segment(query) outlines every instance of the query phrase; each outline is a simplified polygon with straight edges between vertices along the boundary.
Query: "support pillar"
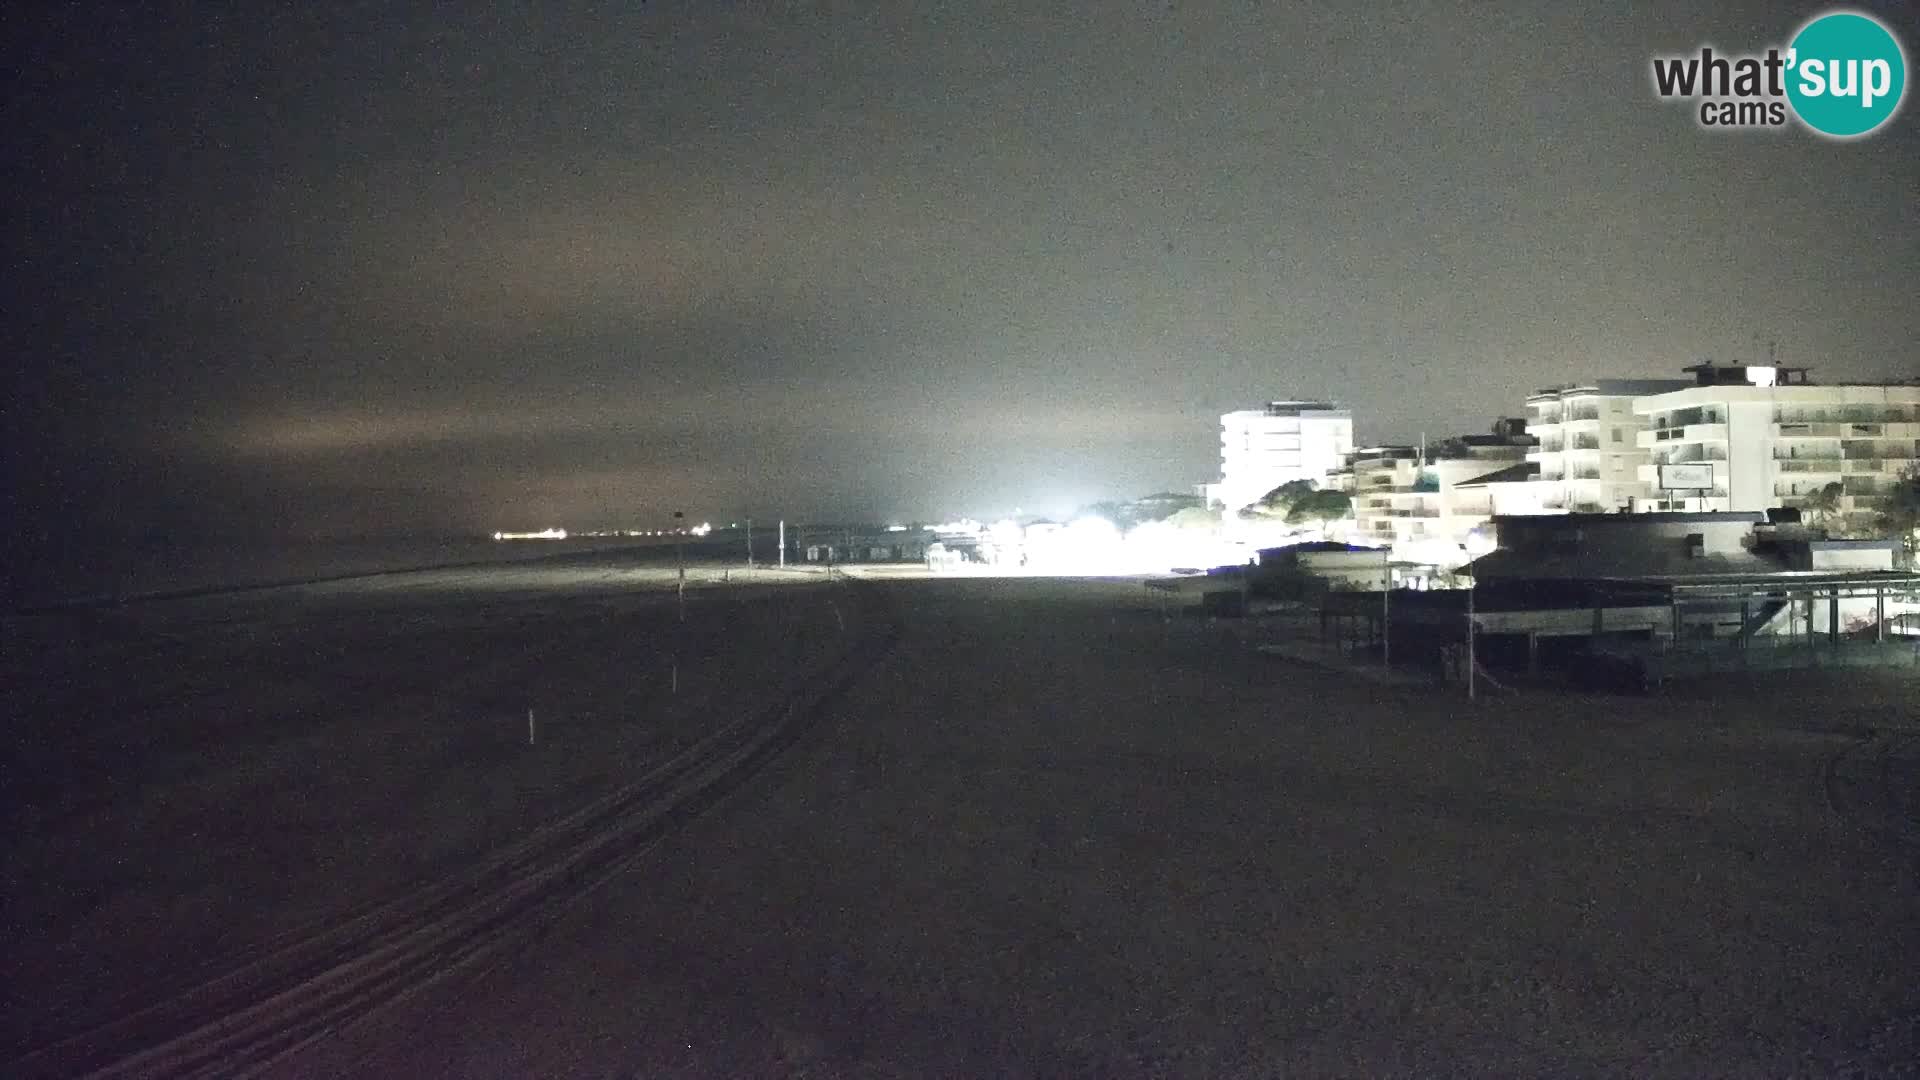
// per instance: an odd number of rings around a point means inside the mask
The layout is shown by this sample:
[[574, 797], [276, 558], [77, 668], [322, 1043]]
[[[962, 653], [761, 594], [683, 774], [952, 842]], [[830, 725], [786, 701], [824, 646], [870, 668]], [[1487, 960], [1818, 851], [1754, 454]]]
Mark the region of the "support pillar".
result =
[[1752, 625], [1752, 597], [1743, 597], [1741, 603], [1741, 628], [1738, 640], [1738, 646], [1740, 653], [1740, 662], [1743, 669], [1749, 666], [1751, 662], [1749, 654], [1751, 640], [1755, 629]]

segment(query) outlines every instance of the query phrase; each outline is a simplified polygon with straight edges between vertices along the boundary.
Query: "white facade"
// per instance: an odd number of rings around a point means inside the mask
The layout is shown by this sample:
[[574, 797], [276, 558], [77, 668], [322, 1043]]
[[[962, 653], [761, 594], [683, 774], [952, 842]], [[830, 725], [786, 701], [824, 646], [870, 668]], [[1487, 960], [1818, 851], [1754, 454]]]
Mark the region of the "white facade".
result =
[[[1905, 471], [1920, 465], [1920, 385], [1816, 385], [1789, 380], [1799, 369], [1702, 367], [1697, 384], [1682, 390], [1636, 398], [1633, 408], [1647, 423], [1637, 438], [1648, 455], [1640, 476], [1653, 489], [1642, 504], [1644, 509], [1760, 511], [1775, 507], [1801, 506], [1831, 483], [1843, 487], [1837, 511], [1846, 519], [1865, 524], [1884, 505], [1886, 493]], [[1693, 490], [1658, 491], [1662, 465], [1702, 464], [1701, 479], [1710, 476], [1711, 486]]]
[[1566, 512], [1563, 510], [1548, 510], [1546, 502], [1555, 497], [1556, 487], [1534, 482], [1533, 478], [1507, 480], [1478, 481], [1474, 484], [1487, 490], [1493, 516], [1527, 516]]
[[1394, 493], [1411, 490], [1417, 477], [1419, 451], [1412, 446], [1379, 446], [1359, 449], [1350, 454], [1348, 465], [1337, 476], [1337, 487], [1349, 494], [1353, 504], [1355, 540], [1381, 546], [1390, 546], [1396, 541]]
[[1533, 506], [1543, 513], [1603, 513], [1628, 509], [1655, 491], [1640, 469], [1650, 460], [1638, 437], [1648, 418], [1635, 412], [1634, 402], [1645, 395], [1686, 388], [1694, 384], [1683, 380], [1599, 380], [1589, 383], [1541, 390], [1527, 398], [1527, 431], [1540, 441], [1526, 458], [1540, 467], [1530, 494], [1510, 498], [1512, 507]]
[[1465, 561], [1473, 531], [1486, 524], [1496, 509], [1489, 489], [1461, 486], [1521, 462], [1529, 447], [1519, 443], [1499, 443], [1477, 437], [1478, 443], [1455, 440], [1439, 445], [1431, 458], [1423, 461], [1419, 450], [1403, 446], [1373, 447], [1354, 452], [1348, 472], [1342, 473], [1342, 486], [1353, 498], [1357, 539], [1393, 547], [1397, 560], [1453, 567]]
[[1339, 469], [1352, 447], [1352, 412], [1324, 402], [1270, 401], [1264, 409], [1229, 412], [1221, 417], [1221, 481], [1208, 487], [1208, 496], [1229, 512], [1244, 508], [1282, 484], [1305, 479], [1319, 486], [1326, 485], [1328, 476]]

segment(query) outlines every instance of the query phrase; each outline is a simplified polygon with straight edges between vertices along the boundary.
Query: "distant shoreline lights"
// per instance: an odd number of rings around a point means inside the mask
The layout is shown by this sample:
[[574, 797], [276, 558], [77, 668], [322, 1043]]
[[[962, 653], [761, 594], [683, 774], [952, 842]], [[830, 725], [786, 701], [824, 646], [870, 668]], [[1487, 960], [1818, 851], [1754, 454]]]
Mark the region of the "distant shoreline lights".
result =
[[712, 532], [711, 523], [703, 522], [699, 525], [689, 528], [650, 530], [618, 529], [591, 530], [571, 533], [566, 529], [554, 527], [535, 532], [494, 531], [490, 538], [495, 541], [556, 540], [599, 538], [629, 538], [681, 536], [704, 537]]

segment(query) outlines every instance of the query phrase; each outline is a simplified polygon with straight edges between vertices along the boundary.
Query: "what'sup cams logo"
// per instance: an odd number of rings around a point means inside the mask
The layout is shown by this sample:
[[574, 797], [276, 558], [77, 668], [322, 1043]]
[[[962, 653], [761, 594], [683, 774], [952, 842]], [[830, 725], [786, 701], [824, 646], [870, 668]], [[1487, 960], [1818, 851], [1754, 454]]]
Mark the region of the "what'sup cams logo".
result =
[[1786, 126], [1791, 116], [1819, 135], [1841, 139], [1867, 135], [1885, 125], [1898, 112], [1906, 89], [1907, 61], [1900, 42], [1877, 19], [1851, 11], [1836, 11], [1816, 17], [1801, 27], [1784, 50], [1771, 46], [1762, 54], [1725, 55], [1705, 46], [1696, 55], [1655, 57], [1652, 62], [1653, 85], [1658, 97], [1698, 102], [1696, 116], [1700, 126], [1713, 129], [1748, 129]]

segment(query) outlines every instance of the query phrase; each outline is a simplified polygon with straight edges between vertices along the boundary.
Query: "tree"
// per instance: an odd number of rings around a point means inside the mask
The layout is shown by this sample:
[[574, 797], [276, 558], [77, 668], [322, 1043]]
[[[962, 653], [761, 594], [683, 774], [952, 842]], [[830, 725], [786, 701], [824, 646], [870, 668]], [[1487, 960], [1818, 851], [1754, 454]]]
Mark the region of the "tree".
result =
[[1168, 520], [1181, 511], [1188, 509], [1206, 509], [1205, 500], [1196, 495], [1168, 492], [1161, 492], [1126, 501], [1109, 500], [1092, 504], [1082, 509], [1080, 514], [1100, 517], [1113, 523], [1124, 531], [1145, 523]]
[[1909, 558], [1920, 550], [1920, 465], [1907, 469], [1887, 494], [1887, 500], [1874, 523], [1881, 536], [1900, 540]]
[[1197, 507], [1188, 507], [1173, 514], [1165, 520], [1168, 525], [1182, 529], [1211, 529], [1218, 525], [1221, 515], [1212, 509]]
[[1300, 501], [1317, 494], [1312, 482], [1307, 480], [1296, 480], [1276, 487], [1240, 511], [1240, 517], [1249, 520], [1276, 519], [1289, 520], [1294, 507]]
[[1840, 482], [1833, 482], [1824, 486], [1817, 492], [1806, 497], [1801, 504], [1802, 513], [1824, 529], [1830, 529], [1834, 520], [1840, 516], [1840, 502], [1844, 489]]
[[1346, 493], [1334, 490], [1311, 491], [1294, 500], [1286, 515], [1287, 522], [1291, 524], [1305, 524], [1312, 523], [1322, 525], [1348, 517], [1352, 512], [1352, 500]]

